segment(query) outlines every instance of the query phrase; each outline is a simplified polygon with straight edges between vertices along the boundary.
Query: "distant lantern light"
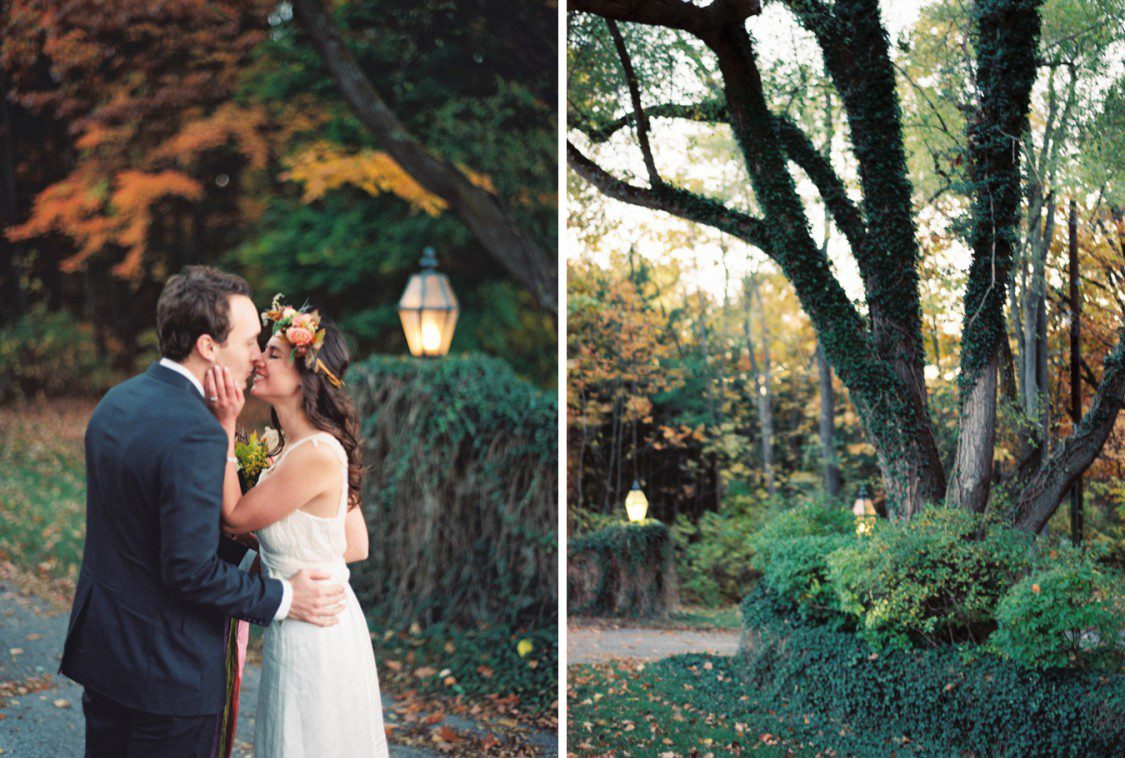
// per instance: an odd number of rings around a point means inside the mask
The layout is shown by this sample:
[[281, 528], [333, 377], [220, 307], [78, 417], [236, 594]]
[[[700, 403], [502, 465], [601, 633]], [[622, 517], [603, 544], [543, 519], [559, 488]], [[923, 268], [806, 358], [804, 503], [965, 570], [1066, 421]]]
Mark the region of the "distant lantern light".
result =
[[874, 507], [873, 502], [867, 493], [866, 485], [861, 485], [857, 498], [854, 503], [852, 511], [856, 521], [856, 534], [859, 536], [870, 534], [873, 529], [877, 515]]
[[447, 276], [436, 271], [437, 261], [433, 247], [426, 247], [420, 263], [422, 271], [412, 275], [398, 304], [398, 310], [411, 355], [419, 357], [443, 357], [449, 350], [459, 312], [459, 306]]
[[627, 495], [625, 501], [625, 506], [629, 520], [634, 523], [645, 521], [649, 504], [647, 499], [638, 482], [635, 480], [630, 491]]

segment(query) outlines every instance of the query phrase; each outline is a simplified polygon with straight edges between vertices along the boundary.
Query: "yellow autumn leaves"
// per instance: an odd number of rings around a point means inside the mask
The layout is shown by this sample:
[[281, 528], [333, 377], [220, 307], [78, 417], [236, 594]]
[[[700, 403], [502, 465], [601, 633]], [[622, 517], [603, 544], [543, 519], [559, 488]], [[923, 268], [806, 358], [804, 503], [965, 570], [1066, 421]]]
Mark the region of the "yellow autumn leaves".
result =
[[[443, 199], [427, 191], [415, 180], [387, 153], [367, 148], [354, 153], [328, 141], [315, 141], [303, 147], [285, 160], [288, 170], [281, 175], [282, 179], [298, 182], [304, 186], [303, 202], [311, 202], [322, 197], [330, 191], [348, 185], [354, 186], [374, 196], [389, 192], [411, 204], [413, 208], [434, 216], [439, 215], [449, 207]], [[473, 184], [495, 195], [495, 188], [488, 177], [458, 165], [458, 167]]]

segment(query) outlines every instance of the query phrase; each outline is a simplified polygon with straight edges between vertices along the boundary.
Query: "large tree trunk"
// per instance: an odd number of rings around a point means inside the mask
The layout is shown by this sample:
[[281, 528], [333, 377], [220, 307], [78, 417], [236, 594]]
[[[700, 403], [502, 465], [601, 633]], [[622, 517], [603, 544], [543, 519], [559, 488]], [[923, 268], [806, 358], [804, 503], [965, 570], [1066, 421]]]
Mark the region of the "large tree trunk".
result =
[[[579, 0], [570, 7], [595, 13], [607, 18], [666, 26], [693, 33], [715, 53], [723, 81], [728, 119], [744, 160], [763, 219], [756, 219], [713, 200], [668, 185], [646, 188], [623, 183], [585, 157], [572, 143], [567, 146], [570, 166], [606, 194], [640, 206], [660, 209], [716, 228], [761, 248], [781, 267], [820, 337], [827, 357], [850, 392], [869, 439], [876, 449], [892, 515], [906, 517], [944, 496], [945, 479], [922, 394], [920, 336], [916, 321], [912, 332], [896, 327], [917, 315], [915, 258], [883, 253], [881, 237], [853, 248], [865, 276], [877, 277], [887, 285], [883, 292], [914, 289], [898, 298], [888, 296], [873, 332], [857, 311], [833, 273], [829, 258], [812, 241], [804, 208], [786, 164], [790, 158], [807, 168], [850, 241], [862, 230], [862, 220], [831, 168], [814, 149], [806, 152], [807, 137], [773, 116], [767, 106], [745, 19], [759, 10], [757, 3], [724, 1], [702, 6], [668, 0], [640, 4], [626, 0]], [[886, 359], [875, 344], [874, 331], [882, 336]], [[906, 203], [909, 223], [909, 197], [895, 192], [896, 203]], [[889, 111], [898, 124], [892, 85]], [[870, 120], [865, 128], [879, 131], [887, 126]], [[782, 147], [782, 139], [795, 150], [788, 156]], [[895, 349], [885, 347], [902, 338]], [[842, 36], [835, 43], [847, 47]]]
[[[929, 414], [925, 381], [918, 279], [919, 250], [911, 200], [912, 188], [908, 177], [895, 75], [878, 0], [853, 0], [834, 3], [835, 24], [825, 24], [821, 8], [811, 3], [790, 3], [802, 24], [818, 38], [830, 77], [840, 94], [850, 129], [863, 194], [867, 231], [854, 252], [864, 281], [875, 350], [892, 368], [901, 385], [910, 433], [924, 437], [914, 453], [923, 456], [919, 463], [920, 487], [929, 502], [940, 501], [945, 492], [946, 482]], [[910, 506], [905, 515], [915, 513], [917, 506]]]
[[831, 369], [824, 355], [822, 347], [818, 340], [816, 350], [820, 403], [819, 432], [822, 449], [824, 486], [828, 495], [834, 498], [839, 496], [842, 485], [842, 478], [835, 449], [834, 434], [835, 396], [833, 385]]
[[498, 197], [475, 185], [457, 168], [431, 152], [413, 137], [378, 93], [344, 44], [322, 0], [293, 0], [294, 17], [309, 35], [345, 99], [377, 144], [428, 191], [442, 198], [491, 255], [505, 267], [514, 278], [529, 290], [543, 307], [553, 312], [557, 311], [557, 256], [518, 224]]
[[[917, 279], [918, 256], [893, 70], [876, 0], [838, 0], [834, 4], [790, 1], [786, 4], [817, 39], [831, 76], [844, 101], [863, 194], [862, 206], [852, 203], [831, 166], [794, 125], [769, 113], [745, 19], [761, 10], [755, 0], [718, 0], [705, 6], [675, 0], [575, 0], [569, 8], [619, 20], [663, 26], [693, 34], [715, 52], [727, 107], [685, 115], [681, 106], [667, 111], [677, 117], [728, 121], [743, 156], [762, 218], [756, 218], [711, 199], [670, 185], [639, 187], [617, 179], [568, 143], [569, 165], [605, 194], [636, 205], [663, 210], [733, 235], [767, 252], [790, 280], [823, 345], [824, 353], [847, 389], [877, 454], [892, 517], [909, 516], [946, 495], [945, 479], [928, 413], [923, 378]], [[1019, 136], [1024, 130], [1036, 67], [1040, 0], [980, 0], [971, 8], [979, 104], [968, 130], [972, 206], [970, 240], [973, 257], [966, 294], [961, 360], [961, 433], [955, 464], [958, 480], [949, 501], [979, 512], [985, 507], [991, 482], [996, 416], [996, 365], [1006, 328], [1003, 310], [1014, 241], [1018, 239], [1020, 197]], [[826, 257], [810, 240], [808, 221], [788, 170], [788, 161], [804, 169], [847, 238], [865, 284], [869, 319], [861, 316], [847, 298]]]
[[744, 156], [757, 199], [770, 223], [766, 229], [771, 254], [793, 284], [804, 309], [824, 341], [825, 353], [851, 391], [868, 435], [876, 449], [893, 515], [907, 517], [944, 494], [944, 477], [927, 415], [919, 415], [915, 395], [903, 382], [894, 368], [871, 360], [873, 348], [864, 325], [831, 271], [831, 264], [811, 239], [803, 207], [797, 194], [766, 105], [750, 39], [742, 25], [728, 24], [706, 41], [716, 54], [723, 79], [733, 132]]
[[1019, 136], [1026, 125], [1040, 24], [1037, 0], [996, 0], [974, 6], [974, 42], [977, 48], [979, 103], [968, 127], [970, 174], [973, 187], [970, 240], [973, 256], [964, 301], [960, 386], [960, 433], [947, 502], [980, 513], [987, 505], [992, 476], [996, 418], [996, 373], [1001, 339], [1007, 339], [1004, 314], [1007, 280], [1012, 261], [1013, 241], [1018, 238], [1020, 195]]
[[985, 510], [992, 481], [992, 468], [996, 426], [997, 373], [999, 362], [999, 349], [972, 386], [970, 394], [964, 401], [960, 419], [960, 429], [955, 464], [950, 480], [947, 496], [950, 501], [979, 512]]

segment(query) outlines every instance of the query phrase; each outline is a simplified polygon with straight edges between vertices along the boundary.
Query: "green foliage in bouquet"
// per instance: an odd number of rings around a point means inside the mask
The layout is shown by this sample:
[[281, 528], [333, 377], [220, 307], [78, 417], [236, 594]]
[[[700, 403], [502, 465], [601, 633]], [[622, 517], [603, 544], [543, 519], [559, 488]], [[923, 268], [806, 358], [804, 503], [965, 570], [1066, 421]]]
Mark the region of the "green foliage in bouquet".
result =
[[245, 430], [239, 430], [236, 437], [235, 454], [238, 459], [238, 473], [240, 483], [243, 493], [256, 485], [262, 472], [272, 464], [270, 456], [277, 446], [277, 432], [267, 426], [265, 431], [260, 439], [256, 431], [247, 434]]

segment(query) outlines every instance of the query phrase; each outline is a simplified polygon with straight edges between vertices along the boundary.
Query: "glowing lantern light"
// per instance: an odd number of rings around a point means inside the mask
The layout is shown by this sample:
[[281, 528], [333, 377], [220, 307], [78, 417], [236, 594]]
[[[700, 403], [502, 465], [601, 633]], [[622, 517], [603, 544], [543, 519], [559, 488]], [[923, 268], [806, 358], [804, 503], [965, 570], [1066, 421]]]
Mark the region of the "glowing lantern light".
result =
[[872, 501], [867, 492], [866, 485], [861, 485], [852, 510], [856, 520], [856, 534], [859, 536], [870, 534], [873, 529], [877, 515]]
[[648, 510], [648, 501], [638, 482], [635, 480], [630, 491], [625, 500], [625, 506], [629, 520], [634, 523], [644, 521]]
[[436, 271], [437, 261], [433, 247], [426, 247], [420, 263], [422, 271], [412, 275], [398, 304], [398, 310], [411, 354], [418, 357], [440, 357], [448, 352], [459, 313], [459, 305], [446, 275]]

